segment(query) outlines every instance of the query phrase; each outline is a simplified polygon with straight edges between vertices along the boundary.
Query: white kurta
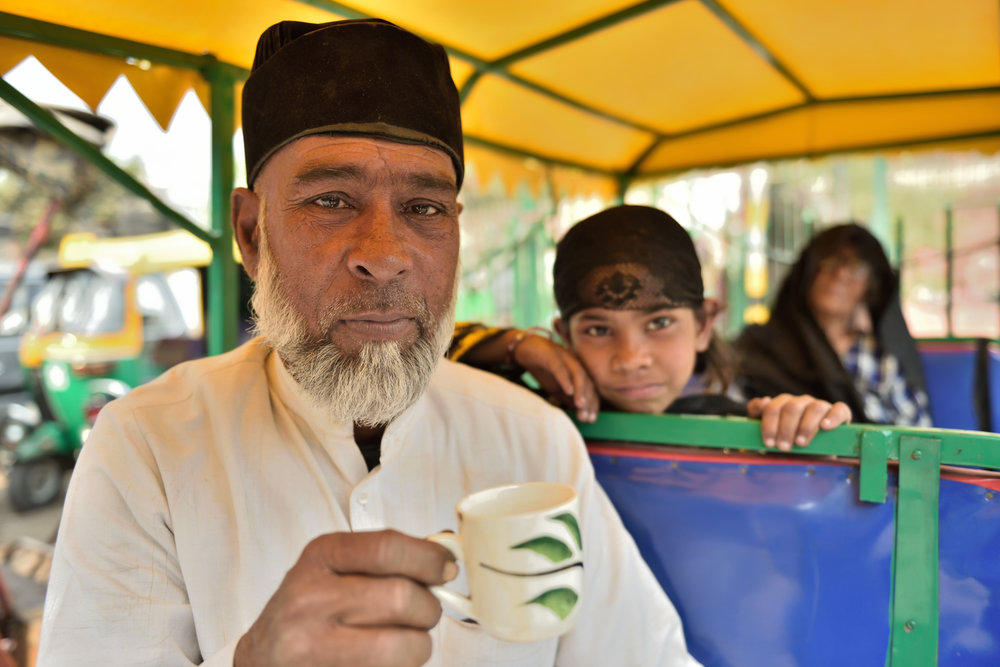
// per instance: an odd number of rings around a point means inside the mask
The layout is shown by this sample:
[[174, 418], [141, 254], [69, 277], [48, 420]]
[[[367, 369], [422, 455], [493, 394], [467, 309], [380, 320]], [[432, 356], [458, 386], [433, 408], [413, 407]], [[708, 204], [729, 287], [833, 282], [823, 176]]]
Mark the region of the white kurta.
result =
[[[577, 627], [561, 639], [527, 644], [507, 643], [445, 614], [432, 633], [434, 652], [430, 665], [696, 665], [686, 651], [680, 621], [597, 482], [581, 439], [568, 417], [534, 395], [492, 375], [442, 360], [424, 396], [385, 430], [380, 466], [368, 473], [349, 424], [333, 423], [310, 405], [278, 359], [259, 339], [227, 354], [182, 365], [105, 407], [76, 465], [62, 517], [44, 614], [38, 666], [231, 665], [236, 642], [252, 623], [310, 539], [327, 532], [392, 528], [418, 537], [457, 527], [454, 504], [469, 492], [514, 481], [555, 480], [573, 484], [580, 493], [586, 581]], [[464, 587], [462, 576], [449, 586]]]

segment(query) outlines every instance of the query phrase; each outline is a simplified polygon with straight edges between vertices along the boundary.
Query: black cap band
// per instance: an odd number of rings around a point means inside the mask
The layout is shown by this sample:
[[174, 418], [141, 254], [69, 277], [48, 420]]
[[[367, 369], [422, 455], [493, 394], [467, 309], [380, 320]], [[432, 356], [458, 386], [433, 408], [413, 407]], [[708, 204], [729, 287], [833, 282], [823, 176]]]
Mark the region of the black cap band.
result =
[[582, 309], [596, 307], [617, 310], [630, 310], [664, 307], [698, 307], [704, 302], [704, 289], [700, 262], [690, 235], [678, 222], [664, 212], [651, 207], [623, 205], [604, 210], [575, 224], [558, 243], [553, 271], [555, 298], [562, 318], [567, 319]]

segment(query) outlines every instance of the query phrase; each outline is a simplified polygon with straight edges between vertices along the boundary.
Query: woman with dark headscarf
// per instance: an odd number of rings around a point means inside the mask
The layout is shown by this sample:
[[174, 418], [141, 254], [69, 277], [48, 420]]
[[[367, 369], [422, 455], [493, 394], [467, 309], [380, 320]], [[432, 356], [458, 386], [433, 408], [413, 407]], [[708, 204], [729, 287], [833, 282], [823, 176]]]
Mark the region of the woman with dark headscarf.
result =
[[545, 390], [576, 410], [581, 421], [593, 421], [598, 404], [607, 409], [640, 413], [729, 414], [760, 418], [763, 443], [785, 450], [806, 445], [817, 432], [851, 420], [850, 410], [842, 403], [786, 394], [772, 398], [759, 397], [744, 405], [721, 394], [732, 374], [712, 329], [720, 307], [716, 300], [705, 297], [700, 263], [688, 232], [664, 211], [642, 206], [618, 206], [598, 213], [574, 225], [558, 243], [553, 273], [555, 296], [560, 313], [553, 326], [565, 342], [565, 347], [528, 331], [490, 329], [477, 325], [460, 327], [448, 356], [493, 371], [514, 367], [514, 376], [530, 370]]
[[849, 406], [857, 420], [872, 423], [931, 426], [930, 412], [920, 359], [904, 319], [898, 299], [898, 280], [878, 240], [862, 226], [852, 223], [830, 227], [812, 238], [782, 283], [767, 324], [749, 326], [737, 340], [740, 384], [748, 396], [764, 396], [779, 392], [806, 393], [831, 401], [842, 401]]

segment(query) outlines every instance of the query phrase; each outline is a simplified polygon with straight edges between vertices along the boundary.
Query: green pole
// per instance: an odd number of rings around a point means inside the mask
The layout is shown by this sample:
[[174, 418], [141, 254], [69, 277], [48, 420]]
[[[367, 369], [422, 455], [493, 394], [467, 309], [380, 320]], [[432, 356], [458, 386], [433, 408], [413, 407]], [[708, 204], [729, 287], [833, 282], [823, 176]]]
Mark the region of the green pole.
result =
[[953, 222], [953, 211], [951, 206], [948, 206], [945, 211], [946, 217], [945, 242], [946, 276], [946, 333], [948, 338], [953, 337], [953, 297], [954, 275]]
[[235, 79], [227, 69], [211, 65], [204, 73], [210, 87], [212, 161], [211, 214], [213, 260], [208, 269], [208, 313], [207, 350], [210, 355], [219, 354], [236, 346], [239, 322], [238, 281], [240, 268], [236, 263], [233, 250], [233, 232], [231, 224], [230, 196], [234, 182], [233, 140], [235, 132]]
[[621, 174], [616, 178], [617, 184], [617, 188], [616, 195], [612, 203], [614, 205], [619, 205], [624, 204], [625, 198], [630, 180], [628, 176]]
[[727, 315], [723, 334], [728, 338], [733, 338], [741, 332], [744, 326], [744, 315], [747, 305], [747, 298], [744, 287], [744, 278], [747, 249], [745, 241], [745, 229], [739, 236], [732, 234], [727, 234], [727, 241], [729, 248], [726, 257], [725, 275], [726, 279], [726, 295]]
[[888, 249], [889, 245], [890, 219], [888, 189], [887, 165], [884, 157], [878, 155], [872, 159], [873, 168], [872, 191], [872, 206], [869, 223], [870, 230]]
[[528, 274], [528, 283], [524, 293], [529, 299], [528, 308], [529, 318], [528, 323], [532, 326], [543, 324], [541, 316], [542, 307], [541, 292], [545, 282], [541, 279], [540, 267], [542, 259], [539, 232], [543, 232], [541, 223], [536, 223], [531, 229], [525, 244]]
[[893, 553], [893, 583], [889, 662], [890, 667], [933, 667], [937, 665], [939, 625], [939, 500], [941, 453], [941, 440], [931, 437], [902, 435], [899, 439], [899, 458], [898, 487], [895, 520], [895, 543]]
[[902, 273], [904, 258], [904, 228], [902, 216], [898, 216], [896, 220], [895, 249], [895, 261], [900, 274]]

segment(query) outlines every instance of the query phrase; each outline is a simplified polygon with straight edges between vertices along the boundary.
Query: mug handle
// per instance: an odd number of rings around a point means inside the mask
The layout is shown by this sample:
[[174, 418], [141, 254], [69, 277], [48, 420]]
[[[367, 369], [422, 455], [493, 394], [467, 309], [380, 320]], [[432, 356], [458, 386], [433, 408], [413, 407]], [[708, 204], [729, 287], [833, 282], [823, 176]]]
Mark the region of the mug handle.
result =
[[[473, 605], [471, 599], [443, 586], [430, 586], [430, 591], [443, 603], [469, 618], [476, 620], [473, 611]], [[464, 560], [461, 545], [456, 534], [450, 531], [443, 531], [425, 538], [431, 541], [440, 544], [450, 551], [457, 561]]]

